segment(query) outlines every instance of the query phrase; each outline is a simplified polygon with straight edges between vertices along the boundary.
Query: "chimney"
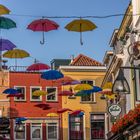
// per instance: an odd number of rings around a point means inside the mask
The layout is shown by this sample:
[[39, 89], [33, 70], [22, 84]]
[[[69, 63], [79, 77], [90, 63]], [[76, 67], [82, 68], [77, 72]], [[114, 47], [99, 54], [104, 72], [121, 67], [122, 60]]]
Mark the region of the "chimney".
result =
[[74, 55], [71, 55], [70, 59], [71, 57], [71, 63], [72, 63], [74, 59]]

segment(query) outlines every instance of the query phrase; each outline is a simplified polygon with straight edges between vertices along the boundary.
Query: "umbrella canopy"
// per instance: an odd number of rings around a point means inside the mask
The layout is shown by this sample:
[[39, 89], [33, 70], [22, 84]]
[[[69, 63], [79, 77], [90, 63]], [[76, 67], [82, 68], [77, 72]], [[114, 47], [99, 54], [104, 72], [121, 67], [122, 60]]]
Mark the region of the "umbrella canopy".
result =
[[101, 88], [97, 86], [93, 86], [93, 89], [89, 90], [82, 90], [76, 93], [75, 96], [86, 96], [86, 95], [98, 92], [102, 91], [102, 89]]
[[41, 104], [36, 104], [35, 106], [43, 109], [44, 110], [50, 109], [51, 108], [49, 104], [39, 103]]
[[50, 69], [50, 66], [46, 65], [48, 64], [39, 63], [35, 63], [31, 65], [27, 68], [27, 71], [35, 71], [46, 70]]
[[82, 38], [82, 32], [89, 31], [91, 31], [95, 29], [96, 28], [97, 28], [95, 24], [92, 22], [88, 20], [82, 19], [78, 19], [80, 20], [74, 20], [70, 22], [70, 23], [65, 26], [65, 28], [69, 31], [81, 32], [80, 33], [80, 41], [81, 45], [83, 45]]
[[10, 10], [6, 7], [5, 6], [0, 4], [0, 15], [7, 14], [11, 13], [10, 12]]
[[5, 94], [18, 94], [19, 93], [16, 89], [10, 88], [6, 89], [2, 92]]
[[38, 96], [47, 95], [47, 91], [39, 90], [35, 90], [32, 95], [34, 96]]
[[56, 80], [64, 77], [64, 75], [60, 72], [56, 70], [50, 70], [45, 72], [44, 71], [41, 75], [42, 80], [43, 79], [50, 80]]
[[59, 93], [58, 96], [70, 96], [74, 95], [74, 93], [70, 91], [63, 91]]
[[20, 93], [16, 94], [18, 93], [14, 94], [10, 94], [6, 96], [9, 97], [15, 97], [20, 98], [24, 97], [24, 94]]
[[6, 39], [0, 39], [0, 51], [11, 50], [15, 48], [16, 46], [10, 41]]
[[74, 89], [76, 91], [86, 90], [90, 90], [93, 89], [93, 86], [92, 86], [88, 84], [79, 84], [75, 86]]
[[25, 58], [30, 56], [30, 54], [24, 50], [16, 49], [12, 49], [14, 50], [10, 50], [4, 53], [3, 56], [3, 57], [10, 58], [15, 58], [15, 66], [17, 66], [17, 63], [16, 58]]
[[77, 110], [73, 111], [70, 115], [77, 115], [83, 111], [81, 110]]
[[74, 80], [72, 78], [68, 76], [64, 76], [64, 77], [57, 80], [57, 81], [62, 83], [62, 84], [66, 82], [70, 82]]
[[68, 111], [73, 111], [71, 109], [67, 108], [62, 108], [64, 109], [60, 109], [56, 112], [60, 114], [65, 112]]
[[82, 83], [81, 82], [77, 80], [75, 80], [73, 81], [65, 82], [61, 85], [74, 85]]
[[27, 29], [29, 29], [33, 31], [42, 31], [43, 35], [43, 41], [42, 42], [40, 41], [41, 44], [44, 44], [45, 42], [44, 36], [44, 32], [48, 32], [49, 31], [58, 29], [59, 25], [55, 22], [51, 20], [47, 19], [37, 19], [39, 20], [35, 20], [28, 25]]
[[16, 23], [12, 20], [8, 18], [0, 16], [0, 29], [6, 29], [15, 28], [16, 27]]
[[26, 121], [28, 119], [24, 117], [20, 117], [15, 119], [16, 121], [16, 123], [23, 122], [21, 121]]

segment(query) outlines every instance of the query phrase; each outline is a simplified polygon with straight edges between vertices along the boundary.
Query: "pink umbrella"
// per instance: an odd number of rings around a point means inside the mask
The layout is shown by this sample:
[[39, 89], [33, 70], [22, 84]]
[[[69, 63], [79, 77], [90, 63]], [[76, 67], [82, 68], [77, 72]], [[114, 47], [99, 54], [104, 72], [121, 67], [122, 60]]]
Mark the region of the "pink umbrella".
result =
[[39, 63], [35, 63], [31, 65], [25, 70], [30, 71], [35, 71], [46, 70], [50, 69], [50, 66], [46, 65], [48, 64]]
[[37, 19], [39, 20], [35, 20], [28, 25], [27, 29], [29, 29], [33, 31], [42, 31], [43, 35], [43, 39], [42, 42], [40, 41], [41, 44], [44, 44], [45, 42], [44, 36], [44, 32], [48, 32], [49, 31], [58, 29], [59, 25], [55, 22], [51, 20], [45, 19]]
[[71, 115], [77, 115], [84, 110], [76, 110], [72, 112]]

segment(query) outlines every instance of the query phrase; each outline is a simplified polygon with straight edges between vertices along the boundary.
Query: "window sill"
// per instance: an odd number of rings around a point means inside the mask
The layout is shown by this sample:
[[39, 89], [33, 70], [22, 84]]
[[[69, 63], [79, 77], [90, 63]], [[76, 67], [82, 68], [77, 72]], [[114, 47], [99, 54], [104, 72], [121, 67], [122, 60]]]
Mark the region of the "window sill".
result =
[[79, 103], [84, 104], [96, 104], [98, 102], [94, 101], [82, 101]]
[[26, 100], [14, 100], [14, 102], [26, 102]]
[[30, 102], [42, 102], [42, 100], [30, 100]]
[[48, 103], [58, 103], [60, 101], [45, 101]]

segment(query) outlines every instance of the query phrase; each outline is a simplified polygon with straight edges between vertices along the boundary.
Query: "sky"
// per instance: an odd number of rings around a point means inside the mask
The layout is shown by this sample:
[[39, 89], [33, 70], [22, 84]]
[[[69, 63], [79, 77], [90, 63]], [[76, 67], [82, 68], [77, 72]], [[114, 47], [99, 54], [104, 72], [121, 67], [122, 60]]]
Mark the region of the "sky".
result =
[[[67, 31], [64, 27], [70, 22], [75, 19], [71, 18], [47, 18], [54, 21], [58, 23], [60, 27], [56, 30], [51, 31], [49, 32], [45, 32], [45, 44], [43, 45], [40, 44], [40, 40], [42, 40], [42, 32], [34, 32], [27, 29], [28, 24], [29, 24], [34, 20], [42, 18], [42, 16], [50, 17], [54, 17], [56, 16], [60, 17], [67, 16], [71, 17], [72, 16], [102, 16], [116, 14], [124, 14], [129, 4], [130, 0], [0, 0], [0, 4], [6, 6], [12, 12], [8, 15], [3, 15], [15, 21], [17, 26], [17, 28], [7, 30], [1, 29], [1, 37], [9, 40], [15, 44], [17, 48], [25, 50], [30, 53], [31, 57], [23, 59], [18, 59], [17, 61], [18, 65], [22, 66], [26, 66], [31, 65], [34, 61], [36, 59], [43, 63], [50, 64], [51, 59], [70, 59], [73, 54], [75, 58], [79, 54], [83, 54], [92, 58], [98, 61], [102, 62], [105, 52], [112, 49], [109, 45], [109, 42], [114, 29], [119, 28], [123, 17], [121, 16], [117, 17], [103, 18], [86, 18], [94, 23], [97, 27], [95, 30], [86, 32], [83, 33], [83, 44], [81, 47], [80, 40], [80, 34], [77, 32], [73, 32]], [[15, 64], [15, 60], [11, 59], [8, 59], [8, 65], [10, 66]]]

